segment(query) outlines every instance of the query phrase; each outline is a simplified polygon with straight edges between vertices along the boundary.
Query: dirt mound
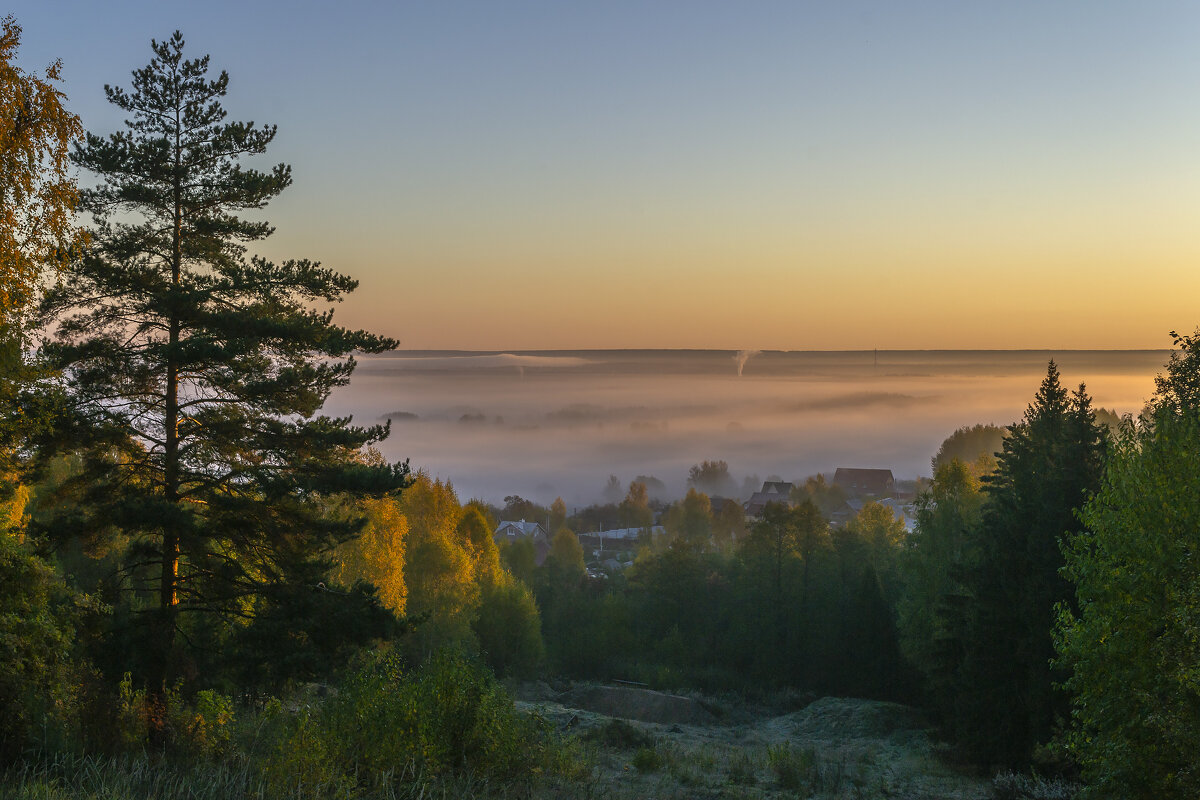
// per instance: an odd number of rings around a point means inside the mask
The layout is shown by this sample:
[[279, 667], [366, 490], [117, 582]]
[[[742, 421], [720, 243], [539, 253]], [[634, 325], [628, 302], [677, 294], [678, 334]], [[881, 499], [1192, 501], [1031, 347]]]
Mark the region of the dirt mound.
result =
[[788, 726], [794, 736], [809, 738], [833, 740], [848, 739], [885, 739], [897, 733], [906, 733], [923, 729], [926, 725], [914, 709], [899, 704], [877, 701], [826, 697], [815, 701], [800, 711], [787, 715]]
[[627, 687], [594, 686], [574, 688], [558, 699], [559, 703], [612, 717], [662, 724], [710, 725], [716, 722], [715, 717], [698, 702], [690, 698], [650, 690]]

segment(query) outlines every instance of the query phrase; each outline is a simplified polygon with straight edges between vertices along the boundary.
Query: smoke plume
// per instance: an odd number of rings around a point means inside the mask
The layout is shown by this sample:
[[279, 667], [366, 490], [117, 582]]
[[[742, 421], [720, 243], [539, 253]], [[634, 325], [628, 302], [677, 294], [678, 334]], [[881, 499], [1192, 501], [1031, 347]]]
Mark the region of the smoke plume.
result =
[[739, 350], [734, 357], [736, 364], [738, 377], [742, 376], [744, 366], [751, 358], [762, 353], [758, 350]]

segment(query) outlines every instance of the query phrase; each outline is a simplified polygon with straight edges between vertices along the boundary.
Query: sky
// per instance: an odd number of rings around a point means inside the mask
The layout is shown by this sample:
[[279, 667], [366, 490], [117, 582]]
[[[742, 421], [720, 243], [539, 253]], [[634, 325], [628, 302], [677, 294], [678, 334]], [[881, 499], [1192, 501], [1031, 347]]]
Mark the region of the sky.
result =
[[265, 213], [278, 230], [258, 251], [272, 259], [307, 257], [360, 279], [361, 287], [337, 308], [336, 321], [398, 338], [402, 348], [497, 350], [617, 348], [854, 349], [1160, 348], [1170, 346], [1169, 330], [1192, 331], [1200, 317], [1200, 4], [1193, 2], [560, 2], [344, 2], [12, 0], [6, 6], [24, 30], [20, 64], [31, 71], [61, 57], [69, 106], [96, 134], [117, 131], [123, 116], [104, 101], [103, 84], [122, 85], [151, 58], [149, 43], [181, 29], [192, 55], [212, 54], [212, 67], [230, 72], [230, 118], [278, 124], [279, 134], [260, 166], [290, 162], [296, 181]]

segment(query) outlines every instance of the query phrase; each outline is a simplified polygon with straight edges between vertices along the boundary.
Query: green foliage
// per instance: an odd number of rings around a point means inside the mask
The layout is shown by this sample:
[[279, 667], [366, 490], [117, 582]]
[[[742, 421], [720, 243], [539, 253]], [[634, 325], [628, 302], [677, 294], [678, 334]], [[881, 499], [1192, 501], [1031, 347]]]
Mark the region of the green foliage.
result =
[[822, 473], [807, 477], [805, 483], [794, 488], [789, 499], [796, 504], [802, 503], [806, 500], [811, 501], [820, 511], [823, 516], [827, 519], [836, 512], [841, 511], [845, 506], [847, 498], [845, 490], [839, 485], [828, 483]]
[[363, 428], [316, 414], [332, 390], [349, 382], [355, 351], [378, 352], [396, 346], [393, 340], [339, 327], [315, 304], [336, 302], [357, 286], [356, 281], [308, 261], [272, 262], [246, 254], [246, 245], [272, 233], [270, 224], [239, 215], [259, 210], [291, 183], [290, 167], [280, 164], [264, 172], [245, 166], [242, 159], [265, 153], [276, 128], [228, 121], [221, 103], [229, 85], [226, 73], [210, 78], [207, 57], [187, 60], [179, 33], [152, 46], [152, 61], [133, 75], [132, 89], [106, 87], [107, 98], [126, 115], [125, 130], [107, 137], [89, 134], [73, 159], [94, 177], [80, 204], [95, 217], [91, 244], [47, 293], [41, 311], [55, 328], [43, 352], [61, 372], [69, 401], [46, 452], [72, 450], [81, 456], [81, 468], [48, 500], [39, 530], [63, 547], [73, 540], [129, 537], [120, 574], [132, 607], [134, 665], [156, 695], [188, 670], [181, 618], [206, 613], [241, 619], [254, 599], [273, 587], [313, 586], [329, 549], [360, 532], [364, 518], [330, 518], [321, 499], [337, 495], [385, 496], [406, 485], [407, 465], [365, 464], [357, 453], [388, 434], [385, 426]]
[[898, 614], [901, 645], [905, 656], [924, 677], [929, 701], [944, 719], [953, 713], [955, 675], [962, 658], [962, 635], [965, 628], [964, 616], [971, 599], [966, 586], [967, 575], [978, 563], [978, 526], [981, 520], [984, 497], [979, 480], [962, 461], [952, 460], [937, 468], [931, 486], [916, 499], [917, 518], [914, 529], [907, 537], [900, 561], [904, 588], [898, 603]]
[[634, 750], [646, 748], [653, 748], [656, 742], [655, 737], [643, 729], [635, 726], [624, 720], [617, 718], [613, 718], [603, 725], [589, 730], [585, 734], [586, 739], [608, 747], [623, 750]]
[[895, 514], [891, 508], [869, 500], [844, 526], [846, 534], [857, 538], [864, 546], [868, 562], [876, 573], [891, 586], [893, 579], [895, 562], [894, 555], [905, 542], [906, 536], [903, 519]]
[[654, 747], [641, 747], [634, 754], [630, 762], [638, 772], [643, 774], [657, 772], [664, 766], [665, 760]]
[[734, 546], [746, 536], [748, 531], [743, 507], [738, 501], [727, 498], [713, 518], [712, 522], [713, 540], [719, 549], [727, 550]]
[[781, 744], [768, 746], [768, 763], [780, 788], [791, 791], [808, 791], [813, 781], [816, 767], [816, 754], [811, 748], [794, 748], [788, 741]]
[[75, 676], [70, 654], [73, 629], [67, 592], [49, 565], [32, 553], [8, 532], [0, 529], [0, 762], [13, 758], [33, 745], [44, 725], [63, 725], [73, 712]]
[[1181, 350], [1172, 355], [1167, 374], [1159, 379], [1150, 417], [1122, 429], [1101, 486], [1082, 513], [1085, 530], [1067, 543], [1065, 574], [1075, 585], [1076, 605], [1060, 605], [1058, 649], [1061, 664], [1073, 670], [1066, 686], [1072, 694], [1073, 727], [1066, 740], [1082, 768], [1088, 797], [1184, 799], [1200, 796], [1200, 764], [1195, 743], [1200, 740], [1200, 474], [1196, 470], [1200, 441], [1200, 337], [1175, 338]]
[[507, 576], [505, 580], [484, 587], [479, 612], [472, 626], [487, 664], [499, 675], [504, 676], [527, 677], [536, 673], [545, 656], [539, 612], [532, 593], [523, 582]]
[[532, 537], [523, 537], [512, 542], [501, 545], [499, 549], [502, 562], [507, 570], [517, 579], [528, 585], [533, 583], [536, 567], [536, 547]]
[[671, 506], [663, 515], [663, 524], [671, 538], [672, 546], [688, 548], [701, 551], [708, 549], [712, 542], [712, 519], [711, 502], [707, 495], [690, 487], [683, 500]]
[[991, 424], [978, 424], [959, 428], [942, 443], [932, 462], [935, 473], [942, 467], [956, 460], [970, 467], [978, 475], [986, 474], [994, 468], [997, 456], [1002, 450], [1007, 429]]
[[625, 528], [647, 528], [653, 525], [654, 514], [649, 505], [649, 497], [646, 484], [635, 481], [630, 483], [625, 499], [620, 503], [618, 510], [618, 518], [619, 526]]
[[757, 783], [758, 776], [757, 774], [758, 766], [750, 755], [744, 751], [737, 751], [730, 760], [728, 766], [728, 778], [729, 782], [736, 785], [751, 786]]
[[294, 582], [266, 587], [251, 607], [252, 613], [249, 623], [235, 628], [227, 643], [230, 650], [220, 671], [232, 671], [240, 687], [276, 692], [304, 681], [327, 680], [337, 675], [360, 648], [399, 637], [407, 628], [407, 620], [398, 620], [391, 611], [383, 606], [374, 587], [361, 581], [348, 588], [325, 584], [319, 571], [315, 569]]
[[551, 743], [543, 723], [517, 714], [510, 697], [482, 665], [456, 652], [444, 651], [416, 671], [409, 671], [397, 655], [388, 653], [371, 658], [341, 686], [338, 694], [312, 713], [301, 715], [291, 723], [268, 767], [268, 774], [286, 792], [301, 791], [304, 780], [364, 789], [379, 785], [398, 770], [408, 772], [416, 782], [429, 782], [449, 776], [470, 774], [499, 784], [529, 777], [549, 762]]
[[1015, 766], [1028, 764], [1037, 745], [1048, 741], [1068, 714], [1068, 697], [1059, 687], [1067, 675], [1051, 667], [1056, 604], [1072, 602], [1071, 588], [1059, 571], [1065, 562], [1058, 543], [1080, 527], [1076, 514], [1090, 493], [1099, 488], [1106, 448], [1106, 433], [1096, 423], [1083, 385], [1073, 394], [1060, 385], [1057, 368], [1051, 360], [1046, 377], [1021, 423], [1009, 427], [996, 472], [985, 481], [986, 498], [978, 533], [978, 564], [964, 576], [965, 604], [958, 617], [959, 628], [952, 633], [955, 655], [942, 682], [950, 693], [937, 704], [953, 712], [945, 721], [976, 760]]
[[[233, 703], [230, 698], [212, 690], [201, 690], [190, 702], [181, 697], [179, 687], [166, 690], [167, 702], [161, 706], [142, 689], [134, 689], [131, 675], [127, 673], [119, 684], [114, 729], [120, 741], [116, 751], [135, 752], [143, 747], [152, 728], [163, 731], [162, 744], [176, 754], [199, 759], [218, 758], [225, 755], [230, 745], [234, 723]], [[166, 717], [160, 721], [154, 716], [165, 712]]]
[[574, 581], [582, 578], [585, 572], [585, 566], [583, 550], [577, 536], [571, 531], [565, 528], [558, 531], [551, 540], [551, 548], [541, 569], [557, 576], [558, 581]]

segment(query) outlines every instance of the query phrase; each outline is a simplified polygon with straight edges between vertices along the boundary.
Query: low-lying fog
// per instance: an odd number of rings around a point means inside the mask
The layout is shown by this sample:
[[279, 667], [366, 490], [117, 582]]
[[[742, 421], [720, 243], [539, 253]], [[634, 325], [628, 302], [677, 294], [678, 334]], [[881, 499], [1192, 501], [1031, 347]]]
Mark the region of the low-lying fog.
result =
[[499, 502], [512, 493], [546, 503], [561, 495], [570, 506], [598, 502], [610, 473], [625, 485], [638, 475], [653, 475], [682, 495], [690, 465], [723, 458], [739, 484], [748, 476], [794, 480], [841, 466], [890, 468], [898, 479], [930, 474], [930, 461], [943, 439], [960, 426], [981, 423], [1008, 424], [1020, 418], [1044, 377], [1047, 361], [1053, 356], [1068, 387], [1085, 381], [1095, 404], [1121, 413], [1138, 412], [1153, 390], [1153, 379], [1168, 358], [1168, 351], [938, 351], [910, 352], [555, 351], [522, 354], [413, 352], [361, 357], [351, 385], [334, 393], [324, 413], [351, 414], [360, 425], [392, 418], [392, 435], [380, 447], [393, 460], [409, 458], [413, 467], [452, 481], [461, 497]]

